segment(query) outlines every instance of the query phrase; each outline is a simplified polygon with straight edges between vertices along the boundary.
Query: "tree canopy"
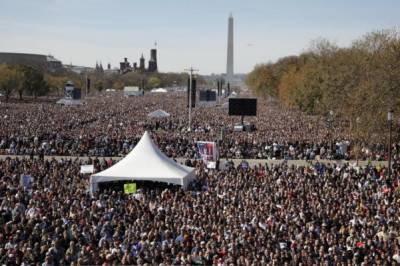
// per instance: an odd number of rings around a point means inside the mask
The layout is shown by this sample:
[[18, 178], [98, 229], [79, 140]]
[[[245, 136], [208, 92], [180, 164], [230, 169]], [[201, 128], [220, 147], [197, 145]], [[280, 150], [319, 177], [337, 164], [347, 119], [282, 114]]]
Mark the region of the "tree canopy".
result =
[[308, 113], [324, 115], [332, 111], [338, 116], [354, 124], [356, 119], [366, 139], [372, 138], [378, 132], [387, 130], [386, 116], [389, 109], [394, 109], [395, 113], [399, 113], [400, 95], [400, 36], [397, 30], [384, 30], [369, 33], [352, 43], [350, 47], [339, 47], [326, 40], [315, 40], [307, 51], [297, 56], [283, 58], [274, 63], [256, 65], [247, 78], [246, 83], [256, 94], [264, 96], [273, 96], [278, 98], [282, 104], [292, 107], [296, 107]]

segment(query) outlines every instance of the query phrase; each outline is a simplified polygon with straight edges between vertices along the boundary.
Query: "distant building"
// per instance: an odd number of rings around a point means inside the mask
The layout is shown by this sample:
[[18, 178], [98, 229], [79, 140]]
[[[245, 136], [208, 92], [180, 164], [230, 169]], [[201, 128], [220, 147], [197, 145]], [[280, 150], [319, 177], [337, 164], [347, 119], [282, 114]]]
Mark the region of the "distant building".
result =
[[128, 58], [124, 58], [124, 62], [120, 62], [120, 73], [123, 74], [131, 71], [135, 72], [150, 73], [154, 73], [158, 71], [157, 58], [157, 50], [155, 49], [151, 49], [150, 54], [150, 58], [148, 62], [148, 67], [146, 70], [145, 63], [145, 59], [143, 55], [143, 53], [141, 56], [139, 60], [139, 67], [136, 62], [133, 62], [132, 68], [131, 66], [127, 59]]
[[99, 65], [96, 61], [96, 66], [94, 72], [95, 70], [95, 73], [103, 74], [104, 72], [104, 70], [101, 61]]
[[50, 55], [33, 54], [21, 53], [14, 53], [0, 52], [0, 64], [17, 65], [24, 65], [38, 68], [43, 70], [52, 72], [53, 71], [59, 70], [63, 68], [62, 62]]
[[151, 49], [151, 55], [148, 66], [148, 72], [157, 72], [157, 50], [155, 49]]
[[95, 68], [82, 66], [78, 66], [70, 64], [68, 65], [63, 65], [64, 69], [66, 69], [74, 72], [78, 74], [90, 72], [93, 72]]
[[[111, 69], [111, 64], [109, 63], [108, 62], [107, 67], [108, 68], [104, 69], [101, 62], [100, 63], [96, 62], [95, 68], [88, 72], [92, 72], [98, 75], [104, 75], [117, 74], [120, 72], [118, 68]], [[129, 62], [128, 64], [126, 57], [125, 59], [126, 60], [125, 62], [121, 62], [122, 65], [128, 65], [129, 67]]]
[[146, 71], [145, 70], [145, 59], [143, 55], [143, 53], [140, 59], [139, 70], [142, 72]]
[[[122, 74], [130, 71], [131, 70], [130, 63], [129, 64], [127, 57], [126, 59], [125, 57], [123, 62], [120, 62], [120, 71]], [[133, 64], [136, 65], [136, 64], [137, 63]]]

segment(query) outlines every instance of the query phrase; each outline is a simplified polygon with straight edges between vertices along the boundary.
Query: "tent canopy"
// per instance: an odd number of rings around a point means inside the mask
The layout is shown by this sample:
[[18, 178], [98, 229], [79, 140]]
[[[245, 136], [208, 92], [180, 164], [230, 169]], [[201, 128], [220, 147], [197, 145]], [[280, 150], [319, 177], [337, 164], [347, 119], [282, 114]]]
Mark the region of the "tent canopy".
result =
[[151, 90], [151, 92], [158, 93], [165, 93], [168, 91], [166, 89], [162, 88], [158, 88]]
[[155, 118], [161, 118], [170, 117], [170, 114], [163, 110], [159, 109], [157, 110], [156, 110], [148, 114], [148, 117]]
[[123, 90], [126, 92], [138, 92], [140, 90], [138, 86], [125, 86]]
[[150, 137], [148, 132], [146, 131], [139, 142], [132, 151], [117, 163], [109, 168], [90, 177], [90, 189], [91, 193], [96, 191], [100, 182], [125, 181], [131, 181], [136, 180], [160, 182], [179, 185], [186, 189], [191, 180], [193, 180], [195, 176], [195, 172], [194, 168], [188, 167], [177, 163], [163, 154], [153, 142]]
[[62, 105], [71, 106], [76, 106], [83, 105], [83, 102], [80, 100], [69, 99], [67, 98], [63, 98], [59, 100], [55, 103]]
[[123, 90], [124, 96], [142, 96], [144, 93], [144, 91], [138, 87], [136, 86], [125, 86]]

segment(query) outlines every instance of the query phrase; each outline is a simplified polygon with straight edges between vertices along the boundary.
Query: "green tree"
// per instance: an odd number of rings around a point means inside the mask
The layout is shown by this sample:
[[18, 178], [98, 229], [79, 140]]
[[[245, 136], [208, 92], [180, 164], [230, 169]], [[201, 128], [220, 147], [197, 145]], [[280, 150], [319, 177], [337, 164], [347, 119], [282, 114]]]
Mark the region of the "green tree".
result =
[[95, 86], [94, 86], [96, 90], [101, 91], [104, 89], [104, 84], [102, 80], [98, 80], [95, 82]]
[[22, 66], [16, 66], [15, 68], [18, 80], [19, 80], [16, 89], [17, 92], [19, 97], [19, 100], [22, 100], [23, 98], [24, 89], [23, 82], [25, 78], [24, 71], [24, 67]]
[[[397, 115], [400, 111], [400, 32], [396, 30], [384, 30], [369, 33], [357, 40], [349, 47], [340, 48], [326, 40], [320, 39], [312, 42], [311, 48], [299, 56], [282, 58], [275, 63], [256, 65], [254, 69], [248, 74], [246, 82], [251, 89], [258, 95], [278, 96], [281, 102], [290, 106], [296, 106], [309, 113], [323, 115], [333, 110], [337, 118], [354, 124], [357, 120], [357, 127], [361, 133], [348, 135], [360, 135], [366, 141], [375, 142], [388, 134], [381, 134], [387, 130], [386, 114], [389, 109], [393, 109]], [[348, 128], [353, 131], [354, 126]]]
[[49, 87], [50, 91], [55, 92], [60, 96], [62, 95], [64, 86], [66, 81], [68, 80], [68, 78], [63, 76], [58, 76], [46, 74], [45, 75], [44, 77]]
[[147, 87], [150, 88], [156, 88], [160, 86], [161, 82], [161, 80], [156, 76], [152, 76], [148, 79], [147, 83]]
[[24, 88], [28, 95], [32, 95], [35, 99], [39, 96], [42, 96], [46, 95], [49, 91], [49, 87], [46, 81], [45, 81], [43, 73], [36, 69], [32, 67], [25, 67], [24, 70], [24, 82], [23, 84]]
[[9, 99], [13, 92], [14, 91], [18, 89], [21, 85], [21, 74], [18, 70], [17, 68], [9, 66], [8, 66], [4, 64], [0, 66], [0, 91], [2, 91], [5, 97], [7, 103]]

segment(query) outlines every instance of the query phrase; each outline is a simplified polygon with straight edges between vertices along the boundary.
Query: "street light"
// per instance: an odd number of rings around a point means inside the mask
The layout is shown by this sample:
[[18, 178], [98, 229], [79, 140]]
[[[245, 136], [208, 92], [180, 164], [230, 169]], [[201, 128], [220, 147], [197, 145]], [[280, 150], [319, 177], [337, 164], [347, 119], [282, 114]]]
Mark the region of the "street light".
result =
[[359, 157], [359, 149], [362, 147], [359, 147], [359, 125], [361, 122], [361, 121], [360, 117], [357, 117], [356, 120], [356, 130], [357, 134], [356, 145], [357, 146], [356, 149], [356, 164], [358, 167]]
[[333, 147], [334, 145], [332, 141], [333, 134], [331, 133], [332, 129], [332, 125], [334, 116], [334, 114], [333, 110], [330, 110], [329, 113], [329, 115], [327, 119], [328, 124], [328, 128], [329, 132], [328, 131], [329, 141], [329, 147], [331, 150], [331, 154], [333, 151]]
[[389, 123], [389, 148], [388, 153], [389, 151], [388, 164], [388, 172], [390, 178], [391, 176], [391, 155], [392, 137], [392, 127], [393, 115], [393, 111], [391, 108], [388, 112], [387, 117], [387, 119]]

